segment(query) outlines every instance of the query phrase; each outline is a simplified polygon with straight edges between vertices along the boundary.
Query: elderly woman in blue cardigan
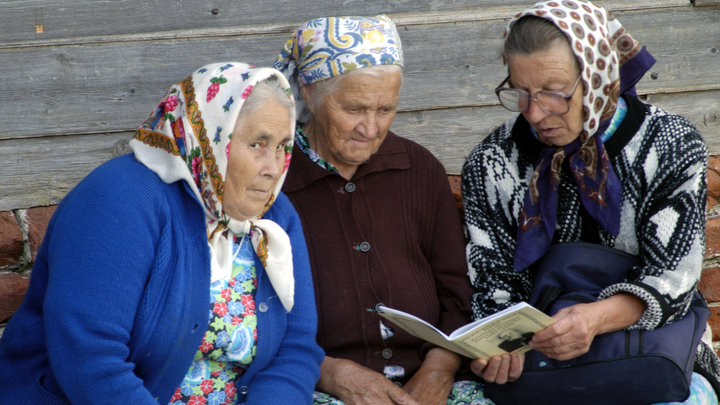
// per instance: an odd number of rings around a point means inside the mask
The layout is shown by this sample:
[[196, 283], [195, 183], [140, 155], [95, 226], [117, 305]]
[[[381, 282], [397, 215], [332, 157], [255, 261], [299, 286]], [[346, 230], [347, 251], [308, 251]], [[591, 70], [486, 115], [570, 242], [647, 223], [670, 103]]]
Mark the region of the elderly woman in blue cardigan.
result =
[[288, 167], [294, 132], [294, 105], [286, 79], [276, 70], [232, 62], [207, 65], [173, 87], [129, 143], [134, 153], [119, 157], [99, 167], [66, 196], [54, 215], [37, 258], [24, 302], [7, 327], [0, 343], [0, 402], [17, 404], [229, 404], [310, 403], [323, 353], [315, 342], [317, 320], [305, 242], [297, 214], [280, 190]]

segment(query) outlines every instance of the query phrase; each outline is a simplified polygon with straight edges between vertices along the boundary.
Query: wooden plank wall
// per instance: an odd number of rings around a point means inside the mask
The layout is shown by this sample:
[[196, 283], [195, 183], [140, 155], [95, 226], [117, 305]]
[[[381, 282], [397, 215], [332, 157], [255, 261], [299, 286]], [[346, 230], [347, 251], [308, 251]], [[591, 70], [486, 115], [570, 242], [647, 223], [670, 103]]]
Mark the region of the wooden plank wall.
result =
[[[511, 115], [498, 106], [492, 89], [506, 76], [498, 57], [501, 35], [508, 18], [532, 2], [512, 0], [501, 3], [484, 0], [405, 0], [371, 1], [299, 0], [261, 1], [207, 0], [166, 2], [159, 0], [59, 0], [51, 3], [44, 0], [7, 0], [0, 3], [0, 199], [0, 211], [56, 204], [79, 180], [100, 163], [127, 151], [127, 140], [155, 106], [168, 87], [202, 65], [214, 61], [234, 60], [270, 66], [283, 43], [302, 21], [318, 16], [386, 13], [397, 21], [407, 60], [400, 112], [393, 126], [394, 131], [422, 143], [440, 158], [450, 175], [459, 173], [466, 154], [495, 126]], [[596, 2], [612, 11], [625, 26], [659, 61], [638, 86], [639, 94], [648, 101], [686, 116], [701, 129], [712, 154], [720, 154], [720, 3], [697, 0], [698, 7], [688, 0], [600, 0]]]

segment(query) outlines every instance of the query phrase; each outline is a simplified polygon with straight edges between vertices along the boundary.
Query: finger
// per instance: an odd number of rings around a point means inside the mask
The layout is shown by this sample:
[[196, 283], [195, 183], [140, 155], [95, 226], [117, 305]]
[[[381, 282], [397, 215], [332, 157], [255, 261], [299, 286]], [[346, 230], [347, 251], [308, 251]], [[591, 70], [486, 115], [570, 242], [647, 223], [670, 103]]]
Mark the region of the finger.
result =
[[573, 359], [585, 354], [588, 350], [569, 350], [571, 351], [566, 351], [555, 353], [543, 353], [548, 357], [556, 360], [563, 361]]
[[564, 343], [552, 340], [538, 345], [534, 345], [533, 349], [537, 350], [547, 355], [551, 354], [554, 355], [560, 355], [579, 350], [581, 347], [573, 343]]
[[549, 346], [536, 349], [552, 359], [561, 360], [567, 360], [575, 358], [588, 352], [590, 345], [580, 342], [575, 341], [572, 343], [555, 346], [549, 345]]
[[[566, 316], [561, 318], [556, 318], [556, 322], [549, 326], [539, 331], [534, 334], [531, 340], [534, 344], [539, 344], [544, 343], [559, 336], [564, 335], [568, 333], [572, 330], [574, 324]], [[557, 313], [554, 317], [559, 315]]]
[[498, 371], [502, 363], [502, 356], [492, 356], [488, 361], [487, 365], [484, 370], [482, 374], [482, 378], [487, 382], [495, 382]]
[[508, 382], [508, 376], [510, 368], [511, 357], [508, 353], [508, 355], [502, 355], [501, 358], [502, 360], [499, 368], [495, 378], [495, 383], [500, 384], [504, 384]]
[[402, 405], [420, 405], [412, 396], [400, 387], [392, 383], [392, 387], [389, 388], [387, 392], [388, 397], [391, 399], [393, 404]]
[[471, 371], [478, 376], [482, 376], [484, 370], [488, 363], [489, 362], [485, 359], [480, 358], [473, 360], [470, 364]]
[[577, 340], [570, 334], [564, 334], [562, 335], [558, 335], [546, 340], [540, 341], [531, 341], [530, 346], [534, 349], [541, 351], [547, 350], [548, 351], [552, 351], [561, 350], [565, 351]]
[[508, 381], [515, 381], [519, 378], [522, 373], [524, 365], [524, 354], [520, 353], [512, 353], [510, 361], [510, 369], [508, 375]]

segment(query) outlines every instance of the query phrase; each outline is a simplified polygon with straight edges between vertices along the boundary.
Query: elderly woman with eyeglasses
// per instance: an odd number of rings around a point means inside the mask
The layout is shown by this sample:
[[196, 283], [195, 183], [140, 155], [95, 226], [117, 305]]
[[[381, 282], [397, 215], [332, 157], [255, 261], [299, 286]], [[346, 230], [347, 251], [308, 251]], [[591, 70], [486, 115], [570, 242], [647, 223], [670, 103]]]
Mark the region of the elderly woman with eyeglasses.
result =
[[[483, 317], [521, 301], [528, 301], [535, 281], [531, 268], [554, 244], [582, 241], [611, 247], [639, 257], [641, 264], [625, 275], [625, 280], [605, 287], [596, 302], [572, 305], [555, 314], [556, 323], [534, 334], [529, 346], [554, 360], [574, 359], [587, 352], [595, 336], [622, 329], [655, 329], [684, 316], [694, 294], [702, 268], [706, 190], [705, 178], [707, 151], [699, 133], [686, 119], [642, 102], [635, 96], [634, 86], [655, 61], [606, 10], [584, 1], [542, 2], [515, 16], [507, 27], [502, 55], [509, 75], [495, 91], [502, 106], [519, 114], [496, 129], [471, 152], [462, 171], [462, 189], [469, 240], [466, 249], [471, 279], [476, 291], [471, 301], [475, 318]], [[472, 362], [472, 370], [486, 381], [501, 384], [517, 380], [523, 374], [524, 354], [510, 354]], [[693, 376], [693, 394], [705, 387], [710, 402], [718, 400], [710, 386], [718, 387], [718, 360], [711, 348], [701, 342], [695, 360], [704, 377]]]

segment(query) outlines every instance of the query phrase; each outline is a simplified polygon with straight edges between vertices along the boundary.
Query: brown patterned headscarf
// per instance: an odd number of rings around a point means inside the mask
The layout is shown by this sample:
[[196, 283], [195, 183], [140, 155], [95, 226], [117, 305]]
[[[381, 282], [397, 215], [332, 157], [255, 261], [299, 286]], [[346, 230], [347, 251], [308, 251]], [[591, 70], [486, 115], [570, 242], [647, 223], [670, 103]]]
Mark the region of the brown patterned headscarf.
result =
[[[546, 1], [537, 3], [532, 7], [514, 16], [507, 26], [504, 37], [508, 35], [514, 22], [525, 16], [535, 16], [549, 20], [565, 34], [581, 67], [581, 76], [584, 84], [583, 105], [585, 138], [595, 134], [601, 122], [612, 117], [615, 111], [620, 91], [620, 66], [632, 58], [642, 50], [641, 46], [623, 27], [616, 19], [603, 8], [596, 6], [589, 1], [566, 0], [562, 1]], [[581, 139], [582, 144], [587, 141]]]
[[[518, 235], [515, 256], [515, 269], [522, 270], [541, 257], [547, 250], [552, 242], [556, 224], [558, 184], [560, 180], [563, 162], [568, 160], [574, 180], [577, 184], [581, 202], [591, 217], [611, 234], [617, 235], [620, 227], [620, 214], [622, 202], [622, 187], [613, 169], [600, 136], [616, 111], [620, 94], [634, 89], [634, 85], [654, 62], [651, 56], [629, 35], [618, 21], [604, 9], [587, 1], [575, 0], [543, 1], [514, 16], [509, 23], [504, 34], [505, 39], [517, 20], [526, 16], [534, 16], [548, 20], [564, 33], [580, 66], [583, 85], [583, 128], [577, 140], [563, 147], [548, 147], [543, 150], [532, 177], [518, 223]], [[622, 72], [625, 77], [621, 82], [621, 66], [632, 60], [636, 68]]]

